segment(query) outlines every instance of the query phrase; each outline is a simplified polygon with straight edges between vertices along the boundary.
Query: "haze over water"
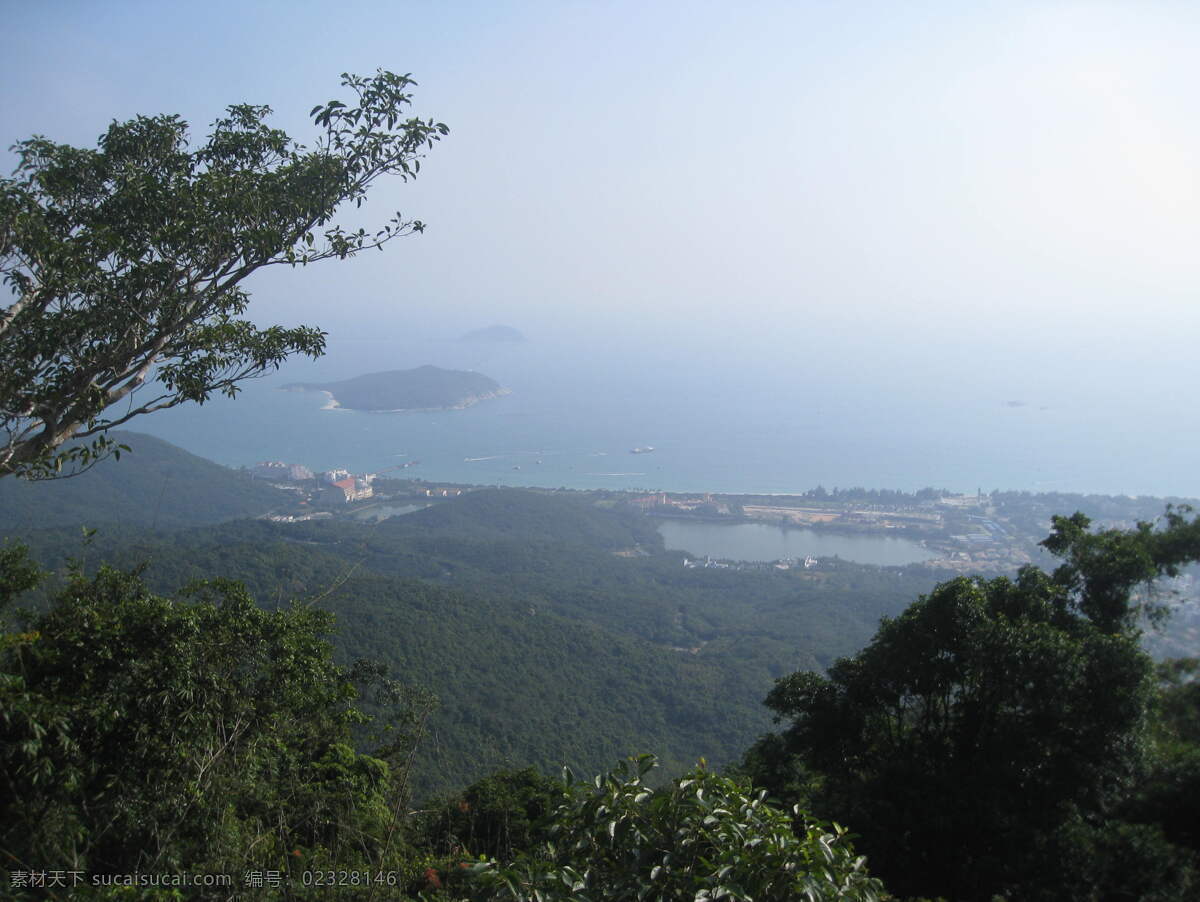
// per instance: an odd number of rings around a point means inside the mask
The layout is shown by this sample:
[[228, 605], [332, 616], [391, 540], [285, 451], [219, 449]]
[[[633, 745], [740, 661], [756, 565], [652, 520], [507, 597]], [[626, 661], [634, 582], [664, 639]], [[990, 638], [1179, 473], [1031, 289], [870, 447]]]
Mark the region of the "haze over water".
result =
[[[434, 339], [403, 349], [386, 341], [353, 343], [350, 353], [333, 352], [317, 364], [293, 362], [282, 374], [250, 384], [238, 399], [146, 417], [138, 427], [232, 467], [278, 458], [320, 469], [339, 467], [406, 477], [487, 484], [730, 492], [802, 492], [817, 485], [915, 489], [930, 485], [960, 491], [1001, 489], [1200, 496], [1200, 478], [1190, 469], [1190, 451], [1172, 438], [1172, 422], [1141, 397], [1060, 391], [1025, 394], [1028, 384], [924, 384], [913, 390], [912, 378], [872, 381], [826, 366], [799, 352], [772, 362], [737, 356], [735, 349], [708, 359], [665, 341], [588, 342], [581, 337], [574, 342], [537, 340], [518, 345], [479, 346]], [[324, 395], [277, 391], [287, 381], [319, 381], [425, 364], [482, 371], [513, 390], [511, 395], [458, 411], [382, 414], [323, 409]], [[410, 459], [421, 463], [411, 469], [389, 470]], [[654, 453], [633, 455], [631, 448], [653, 446]]]
[[[487, 483], [785, 492], [835, 486], [984, 488], [1200, 496], [1200, 427], [1192, 397], [1200, 378], [1200, 256], [1194, 251], [1200, 224], [1200, 5], [1176, 3], [745, 2], [408, 4], [365, 0], [338, 9], [292, 3], [176, 5], [127, 2], [9, 5], [0, 110], [6, 145], [35, 134], [89, 148], [113, 119], [176, 112], [192, 123], [194, 146], [229, 103], [269, 103], [276, 125], [311, 147], [310, 108], [340, 94], [339, 72], [410, 71], [418, 81], [411, 113], [448, 123], [451, 134], [428, 154], [416, 181], [380, 180], [362, 211], [349, 210], [340, 222], [373, 230], [395, 210], [428, 223], [426, 233], [353, 260], [256, 274], [248, 314], [260, 325], [310, 323], [329, 331], [329, 357], [248, 386], [241, 400], [155, 414], [129, 424], [234, 466], [269, 458], [377, 472], [406, 457], [423, 461], [404, 475]], [[429, 363], [478, 369], [513, 389], [513, 396], [466, 411], [390, 418], [319, 410], [321, 399], [266, 390], [285, 381], [317, 381]], [[512, 348], [461, 347], [453, 338], [494, 322], [521, 328], [531, 342]]]

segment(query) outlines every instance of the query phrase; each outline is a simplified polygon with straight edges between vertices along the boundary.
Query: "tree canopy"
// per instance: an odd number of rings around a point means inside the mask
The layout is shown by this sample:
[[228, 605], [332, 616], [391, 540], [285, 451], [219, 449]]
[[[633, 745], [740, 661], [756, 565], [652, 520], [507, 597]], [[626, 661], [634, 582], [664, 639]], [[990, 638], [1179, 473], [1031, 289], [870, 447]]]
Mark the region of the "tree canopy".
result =
[[782, 734], [761, 739], [746, 760], [752, 776], [778, 793], [806, 796], [819, 812], [830, 811], [860, 833], [874, 869], [896, 893], [983, 900], [997, 893], [1024, 899], [1120, 898], [1125, 889], [1141, 898], [1180, 898], [1189, 877], [1185, 854], [1169, 847], [1153, 824], [1123, 822], [1119, 816], [1147, 771], [1154, 678], [1150, 658], [1139, 648], [1134, 590], [1156, 575], [1174, 573], [1182, 563], [1200, 559], [1200, 522], [1170, 510], [1163, 525], [1091, 533], [1086, 516], [1058, 517], [1045, 546], [1065, 561], [1052, 575], [1030, 566], [1013, 579], [959, 578], [942, 584], [895, 619], [886, 619], [864, 651], [836, 663], [825, 676], [801, 671], [778, 681], [766, 704], [790, 724]]
[[[22, 632], [0, 632], [0, 841], [10, 870], [33, 869], [52, 861], [71, 871], [115, 874], [192, 868], [240, 875], [247, 869], [319, 868], [330, 864], [407, 868], [411, 858], [397, 832], [411, 742], [410, 696], [385, 699], [397, 728], [368, 756], [355, 752], [352, 734], [370, 723], [356, 708], [356, 686], [396, 696], [380, 668], [361, 663], [348, 671], [334, 665], [326, 638], [333, 615], [304, 605], [268, 613], [256, 607], [242, 587], [226, 579], [199, 584], [176, 600], [155, 596], [134, 575], [103, 567], [93, 579], [75, 574], [46, 613], [26, 623]], [[0, 555], [0, 579], [28, 587], [36, 577], [15, 547]]]
[[[250, 298], [242, 284], [253, 273], [270, 265], [298, 265], [348, 257], [424, 228], [397, 213], [372, 232], [334, 224], [335, 211], [348, 202], [360, 207], [375, 180], [390, 174], [406, 180], [419, 173], [421, 154], [449, 131], [441, 122], [404, 117], [412, 79], [381, 70], [374, 77], [342, 76], [353, 102], [332, 100], [310, 111], [320, 135], [310, 150], [268, 124], [269, 106], [242, 104], [229, 107], [202, 146], [189, 148], [189, 125], [176, 115], [143, 116], [110, 125], [95, 150], [59, 144], [39, 135], [14, 145], [18, 163], [13, 177], [0, 180], [0, 273], [13, 298], [0, 314], [0, 475], [51, 476], [115, 450], [105, 431], [140, 415], [220, 393], [233, 396], [241, 381], [277, 366], [291, 354], [321, 355], [325, 334], [310, 326], [261, 328], [242, 318]], [[62, 448], [71, 439], [91, 439]]]

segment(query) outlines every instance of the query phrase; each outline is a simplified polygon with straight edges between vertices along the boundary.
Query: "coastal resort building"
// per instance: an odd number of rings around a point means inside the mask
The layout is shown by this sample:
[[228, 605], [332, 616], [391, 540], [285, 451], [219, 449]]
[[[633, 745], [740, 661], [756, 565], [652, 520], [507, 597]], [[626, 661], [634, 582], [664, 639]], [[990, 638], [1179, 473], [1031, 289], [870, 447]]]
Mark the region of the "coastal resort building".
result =
[[369, 482], [363, 479], [348, 475], [346, 477], [328, 483], [325, 489], [336, 497], [339, 495], [347, 503], [354, 501], [367, 499], [373, 496], [373, 488]]

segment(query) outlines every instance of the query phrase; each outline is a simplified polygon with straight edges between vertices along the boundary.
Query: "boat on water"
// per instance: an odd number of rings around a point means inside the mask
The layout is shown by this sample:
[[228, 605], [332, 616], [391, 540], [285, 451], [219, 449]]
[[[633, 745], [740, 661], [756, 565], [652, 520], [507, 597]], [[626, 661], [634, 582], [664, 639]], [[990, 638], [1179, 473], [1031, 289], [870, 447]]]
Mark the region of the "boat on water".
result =
[[631, 454], [640, 454], [651, 453], [656, 449], [652, 446], [640, 446], [632, 449], [630, 451]]

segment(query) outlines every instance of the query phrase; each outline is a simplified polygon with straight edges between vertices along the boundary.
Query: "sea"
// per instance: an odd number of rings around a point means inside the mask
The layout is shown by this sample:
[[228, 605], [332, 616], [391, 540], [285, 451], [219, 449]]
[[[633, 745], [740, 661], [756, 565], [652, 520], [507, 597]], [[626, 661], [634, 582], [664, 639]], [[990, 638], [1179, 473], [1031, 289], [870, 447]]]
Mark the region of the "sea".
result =
[[[934, 366], [872, 366], [869, 356], [837, 358], [788, 347], [756, 354], [642, 338], [598, 342], [532, 339], [517, 343], [471, 343], [451, 338], [408, 342], [366, 338], [332, 343], [324, 359], [290, 361], [279, 371], [244, 383], [236, 399], [218, 398], [137, 418], [126, 427], [150, 433], [218, 463], [238, 468], [269, 460], [435, 482], [647, 491], [792, 494], [819, 486], [914, 490], [929, 486], [959, 492], [1002, 490], [1200, 497], [1200, 469], [1196, 465], [1194, 415], [1179, 398], [1140, 391], [1080, 390], [1080, 384], [1052, 385], [1032, 374], [1002, 373], [985, 366], [949, 372]], [[377, 413], [328, 408], [326, 395], [280, 390], [289, 381], [321, 382], [426, 364], [478, 371], [499, 381], [511, 394], [460, 410]]]

